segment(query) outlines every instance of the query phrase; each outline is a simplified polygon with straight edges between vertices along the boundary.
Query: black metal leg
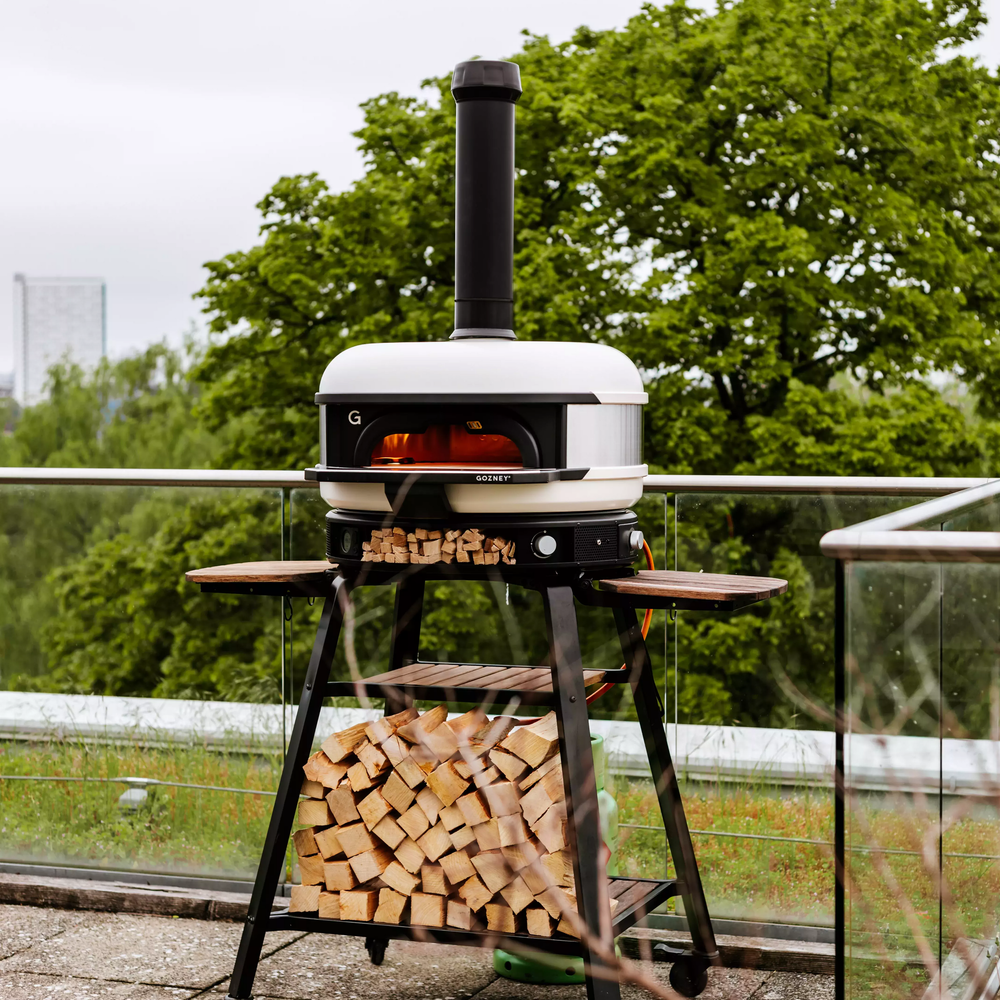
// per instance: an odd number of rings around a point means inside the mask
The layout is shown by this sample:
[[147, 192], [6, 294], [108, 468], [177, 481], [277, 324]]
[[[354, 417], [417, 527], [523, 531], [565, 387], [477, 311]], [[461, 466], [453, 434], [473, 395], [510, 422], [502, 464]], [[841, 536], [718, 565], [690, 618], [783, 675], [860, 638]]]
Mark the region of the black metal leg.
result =
[[293, 727], [271, 816], [230, 986], [229, 1000], [246, 1000], [250, 998], [274, 897], [285, 858], [285, 851], [294, 821], [302, 779], [302, 767], [309, 756], [329, 676], [331, 664], [339, 637], [350, 586], [346, 579], [337, 576], [325, 601], [308, 668], [299, 708]]
[[586, 939], [582, 940], [588, 1000], [620, 1000], [617, 968], [607, 959], [614, 956], [614, 942], [612, 938], [607, 876], [601, 861], [603, 855], [596, 788], [577, 620], [572, 589], [567, 586], [546, 587], [542, 593], [551, 652], [552, 679], [562, 761], [569, 835], [574, 847], [574, 870], [578, 909], [589, 936], [600, 941], [604, 955], [598, 954]]
[[653, 677], [648, 653], [634, 609], [630, 607], [615, 607], [614, 612], [626, 665], [630, 672], [630, 682], [637, 714], [645, 744], [671, 855], [678, 878], [683, 884], [682, 897], [695, 955], [712, 961], [717, 958], [717, 947], [683, 806], [664, 728], [662, 705]]
[[[419, 652], [419, 638], [423, 607], [424, 583], [422, 576], [403, 575], [396, 584], [392, 637], [391, 641], [389, 670], [395, 670], [417, 661]], [[397, 689], [386, 691], [385, 715], [394, 714], [408, 707], [413, 701]]]

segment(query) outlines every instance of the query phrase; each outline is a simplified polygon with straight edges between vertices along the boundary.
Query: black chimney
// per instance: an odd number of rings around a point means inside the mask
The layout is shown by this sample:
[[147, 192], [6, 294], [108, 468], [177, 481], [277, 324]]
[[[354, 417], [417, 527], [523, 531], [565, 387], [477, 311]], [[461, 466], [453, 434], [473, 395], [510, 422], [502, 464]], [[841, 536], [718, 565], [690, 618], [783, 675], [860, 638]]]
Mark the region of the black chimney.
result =
[[514, 106], [522, 92], [518, 65], [501, 61], [471, 61], [458, 64], [453, 73], [452, 93], [457, 104], [455, 286], [455, 328], [451, 338], [483, 337], [514, 338], [513, 326], [514, 115]]

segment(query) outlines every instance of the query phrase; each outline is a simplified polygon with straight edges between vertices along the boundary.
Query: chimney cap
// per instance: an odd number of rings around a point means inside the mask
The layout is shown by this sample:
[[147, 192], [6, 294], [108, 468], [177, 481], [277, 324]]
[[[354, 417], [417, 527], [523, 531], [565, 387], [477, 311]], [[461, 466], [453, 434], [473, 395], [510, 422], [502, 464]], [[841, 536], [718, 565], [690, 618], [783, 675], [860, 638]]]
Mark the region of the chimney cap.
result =
[[458, 63], [454, 70], [451, 90], [457, 101], [479, 99], [505, 99], [515, 103], [522, 93], [519, 69], [517, 64], [505, 61], [472, 60]]

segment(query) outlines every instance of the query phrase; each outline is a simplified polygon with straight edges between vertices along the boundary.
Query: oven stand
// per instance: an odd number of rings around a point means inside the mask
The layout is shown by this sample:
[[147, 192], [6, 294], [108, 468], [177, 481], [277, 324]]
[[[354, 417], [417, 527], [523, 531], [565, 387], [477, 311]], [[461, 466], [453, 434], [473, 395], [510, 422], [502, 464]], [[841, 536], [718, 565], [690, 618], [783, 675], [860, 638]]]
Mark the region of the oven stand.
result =
[[[510, 936], [432, 928], [321, 919], [271, 910], [296, 814], [303, 767], [310, 753], [323, 699], [345, 685], [330, 683], [330, 670], [354, 579], [337, 574], [329, 584], [285, 760], [230, 986], [229, 1000], [249, 1000], [266, 933], [270, 930], [297, 929], [364, 936], [371, 960], [379, 965], [391, 937], [417, 937], [433, 940], [533, 948], [583, 956], [588, 1000], [617, 1000], [620, 996], [613, 937], [670, 897], [681, 896], [693, 943], [692, 950], [667, 949], [659, 952], [674, 962], [670, 982], [682, 995], [695, 996], [705, 988], [708, 966], [718, 961], [717, 948], [662, 721], [663, 713], [647, 650], [632, 606], [624, 595], [601, 594], [600, 604], [613, 607], [627, 670], [611, 672], [632, 689], [677, 878], [646, 885], [634, 880], [623, 912], [610, 913], [609, 888], [601, 833], [575, 602], [581, 595], [579, 583], [556, 574], [534, 573], [532, 584], [542, 595], [551, 653], [551, 703], [557, 713], [567, 810], [579, 912], [588, 932], [582, 940]], [[390, 668], [395, 670], [417, 662], [425, 573], [365, 580], [365, 584], [396, 583], [394, 626]], [[353, 688], [386, 699], [386, 714], [400, 710], [415, 698], [413, 691], [368, 679]], [[495, 690], [493, 704], [502, 704], [518, 692]], [[439, 689], [443, 701], [456, 691], [442, 684]]]

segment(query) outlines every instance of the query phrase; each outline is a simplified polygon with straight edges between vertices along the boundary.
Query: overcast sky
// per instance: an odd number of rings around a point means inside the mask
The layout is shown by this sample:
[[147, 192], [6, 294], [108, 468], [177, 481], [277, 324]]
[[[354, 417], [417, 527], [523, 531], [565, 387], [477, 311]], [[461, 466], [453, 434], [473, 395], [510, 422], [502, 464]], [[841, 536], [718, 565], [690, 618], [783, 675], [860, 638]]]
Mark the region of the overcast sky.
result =
[[[361, 125], [360, 101], [388, 89], [416, 94], [421, 79], [448, 71], [458, 61], [475, 56], [500, 59], [517, 51], [522, 27], [563, 41], [579, 23], [598, 28], [621, 26], [640, 6], [640, 0], [506, 0], [499, 4], [398, 0], [363, 3], [340, 0], [174, 0], [169, 4], [35, 0], [6, 7], [0, 46], [0, 372], [11, 369], [12, 274], [19, 271], [31, 275], [99, 275], [108, 281], [108, 352], [116, 357], [165, 336], [175, 343], [200, 312], [191, 295], [203, 282], [202, 263], [254, 242], [258, 220], [254, 205], [280, 175], [316, 171], [336, 190], [348, 185], [362, 170], [351, 132]], [[986, 0], [995, 24], [977, 49], [994, 66], [1000, 56], [1000, 0]]]

